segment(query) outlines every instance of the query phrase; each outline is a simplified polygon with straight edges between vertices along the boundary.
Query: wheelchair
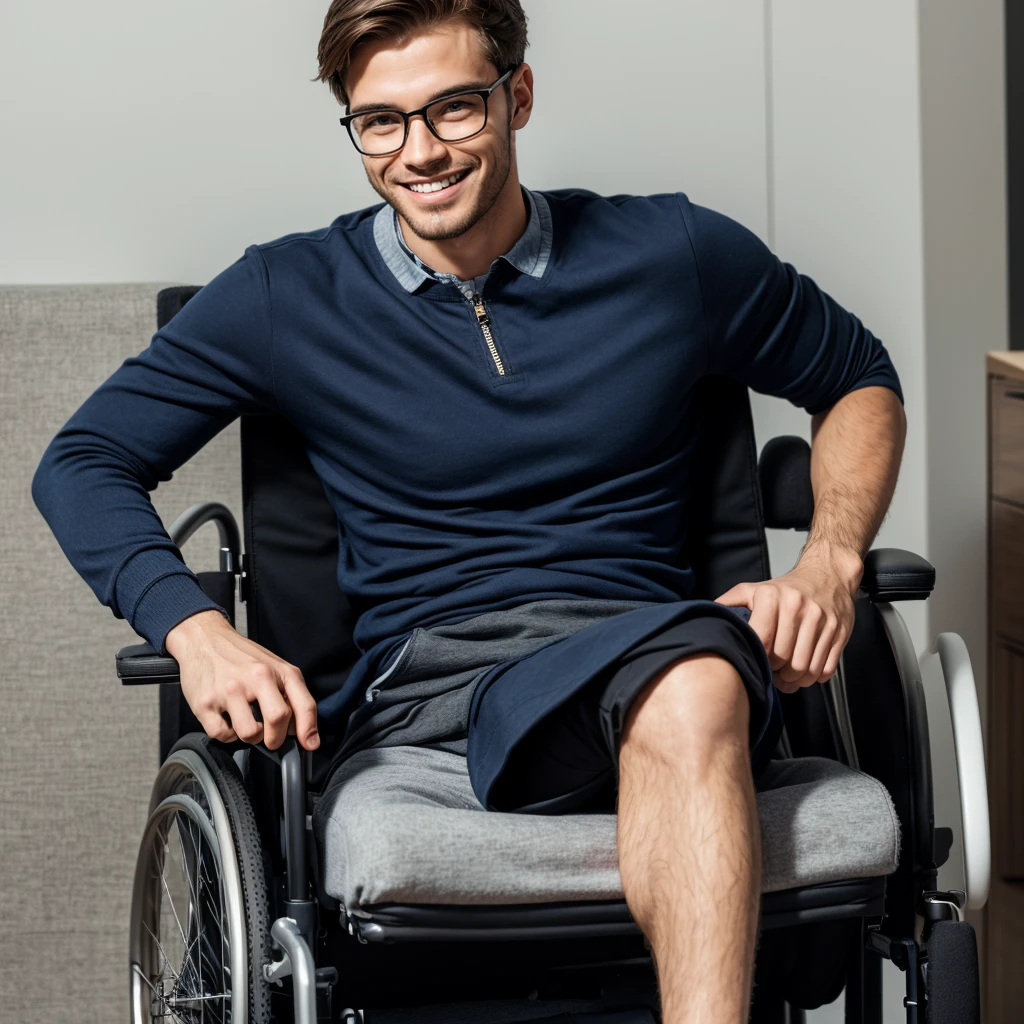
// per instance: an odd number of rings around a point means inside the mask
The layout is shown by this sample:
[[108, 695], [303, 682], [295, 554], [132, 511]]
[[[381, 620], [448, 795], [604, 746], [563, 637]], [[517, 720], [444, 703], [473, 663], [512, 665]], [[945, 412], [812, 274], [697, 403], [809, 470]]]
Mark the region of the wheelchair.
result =
[[[116, 671], [124, 684], [160, 683], [161, 760], [138, 858], [132, 898], [129, 983], [132, 1024], [161, 1021], [271, 1022], [586, 1021], [607, 1024], [657, 1020], [656, 986], [649, 948], [629, 913], [617, 881], [614, 815], [535, 816], [481, 812], [463, 770], [433, 758], [416, 764], [417, 748], [391, 748], [390, 767], [371, 750], [356, 754], [325, 782], [335, 735], [311, 755], [289, 738], [280, 749], [211, 741], [180, 696], [177, 662], [140, 643], [117, 651]], [[764, 886], [751, 1021], [790, 1023], [846, 992], [846, 1022], [882, 1024], [881, 959], [891, 959], [905, 974], [907, 1022], [971, 1024], [980, 1020], [977, 949], [963, 909], [983, 906], [988, 891], [989, 835], [980, 721], [969, 657], [960, 637], [946, 633], [920, 662], [894, 602], [928, 598], [935, 571], [922, 557], [889, 548], [868, 554], [853, 634], [833, 680], [782, 697], [786, 732], [757, 792], [763, 837]], [[358, 656], [351, 632], [359, 612], [337, 587], [338, 525], [295, 429], [270, 416], [242, 418], [243, 539], [230, 511], [219, 503], [193, 506], [168, 530], [179, 549], [204, 523], [215, 522], [220, 536], [220, 571], [198, 574], [204, 590], [234, 618], [236, 596], [246, 604], [249, 637], [299, 667], [317, 700], [338, 690]], [[807, 530], [813, 509], [809, 447], [801, 438], [775, 438], [757, 458], [747, 389], [721, 377], [698, 384], [703, 416], [686, 555], [698, 578], [698, 596], [714, 597], [740, 581], [770, 578], [765, 527]], [[950, 855], [953, 832], [933, 822], [932, 779], [922, 667], [929, 660], [942, 672], [950, 704], [959, 774], [966, 891], [936, 891], [937, 870]], [[163, 326], [199, 289], [178, 287], [159, 293], [157, 326]]]

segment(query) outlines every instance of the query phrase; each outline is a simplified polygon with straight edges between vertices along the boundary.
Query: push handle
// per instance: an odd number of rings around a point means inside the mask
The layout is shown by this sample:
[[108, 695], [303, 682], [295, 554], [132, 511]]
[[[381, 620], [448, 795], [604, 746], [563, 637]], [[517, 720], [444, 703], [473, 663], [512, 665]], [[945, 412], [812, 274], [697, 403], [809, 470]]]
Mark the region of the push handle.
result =
[[954, 633], [940, 633], [930, 654], [938, 657], [942, 670], [950, 712], [960, 793], [963, 850], [968, 908], [979, 909], [987, 902], [991, 873], [991, 841], [985, 761], [980, 714], [973, 671], [968, 650], [962, 638]]

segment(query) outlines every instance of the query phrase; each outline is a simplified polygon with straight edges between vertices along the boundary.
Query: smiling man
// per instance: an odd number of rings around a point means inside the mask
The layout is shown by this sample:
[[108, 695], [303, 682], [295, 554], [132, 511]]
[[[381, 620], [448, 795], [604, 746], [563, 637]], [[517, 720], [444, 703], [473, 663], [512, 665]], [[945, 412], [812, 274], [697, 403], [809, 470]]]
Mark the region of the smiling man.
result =
[[[319, 44], [320, 75], [347, 110], [341, 120], [383, 204], [341, 216], [329, 228], [252, 246], [89, 398], [53, 441], [35, 477], [34, 495], [69, 557], [102, 600], [180, 664], [183, 693], [210, 736], [279, 746], [290, 728], [309, 749], [337, 730], [337, 769], [320, 802], [327, 806], [366, 748], [418, 749], [443, 771], [466, 773], [486, 809], [540, 813], [618, 810], [620, 871], [626, 899], [655, 953], [665, 1022], [738, 1022], [747, 1019], [760, 887], [759, 831], [752, 782], [781, 733], [776, 689], [791, 691], [831, 677], [851, 629], [862, 560], [893, 494], [905, 429], [898, 380], [883, 346], [856, 319], [739, 225], [676, 194], [604, 198], [583, 190], [529, 191], [519, 181], [515, 147], [535, 102], [519, 0], [334, 0]], [[239, 635], [202, 591], [164, 531], [147, 494], [236, 416], [268, 411], [285, 416], [299, 428], [341, 525], [340, 584], [360, 613], [355, 637], [362, 655], [342, 690], [316, 707], [298, 669]], [[798, 565], [776, 581], [744, 584], [713, 601], [693, 599], [693, 574], [682, 561], [695, 430], [694, 384], [710, 374], [728, 375], [759, 391], [785, 397], [813, 414], [814, 523]]]

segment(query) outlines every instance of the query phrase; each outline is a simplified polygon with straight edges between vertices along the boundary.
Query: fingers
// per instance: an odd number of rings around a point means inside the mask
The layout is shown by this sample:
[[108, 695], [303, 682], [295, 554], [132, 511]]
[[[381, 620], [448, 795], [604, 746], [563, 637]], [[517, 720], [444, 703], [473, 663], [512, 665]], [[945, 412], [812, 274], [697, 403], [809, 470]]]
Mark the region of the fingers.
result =
[[791, 693], [802, 687], [826, 680], [834, 674], [849, 632], [840, 618], [842, 611], [832, 610], [828, 605], [792, 586], [773, 581], [756, 586], [749, 602], [752, 608], [749, 624], [765, 645], [776, 686], [783, 692]]
[[224, 743], [232, 743], [238, 738], [231, 725], [218, 711], [193, 709], [196, 716], [207, 735], [214, 739]]
[[818, 678], [822, 682], [831, 678], [837, 671], [841, 655], [849, 635], [847, 628], [843, 625], [839, 625], [825, 660], [824, 666]]
[[797, 683], [789, 682], [781, 678], [780, 671], [773, 671], [772, 675], [774, 684], [779, 691], [783, 693], [790, 694], [795, 692], [801, 688]]
[[[296, 735], [301, 745], [307, 749], [315, 749], [319, 744], [316, 722], [316, 703], [306, 687], [301, 671], [282, 660], [269, 663], [259, 663], [251, 667], [247, 684], [232, 689], [227, 701], [227, 709], [235, 731], [244, 742], [257, 743], [262, 739], [267, 749], [278, 749], [291, 732]], [[254, 700], [258, 705], [263, 722], [256, 722], [249, 705]]]
[[839, 627], [838, 620], [832, 616], [827, 616], [816, 646], [807, 669], [807, 675], [814, 681], [823, 681], [830, 677], [823, 675], [826, 663], [835, 643]]
[[301, 745], [308, 749], [319, 747], [316, 717], [316, 704], [306, 685], [299, 669], [255, 645], [256, 655], [240, 658], [232, 657], [237, 651], [229, 651], [229, 657], [210, 657], [181, 670], [182, 693], [205, 731], [212, 738], [225, 743], [241, 740], [248, 743], [264, 742], [268, 749], [278, 749], [290, 733], [295, 733]]
[[282, 694], [279, 670], [275, 671], [271, 665], [260, 664], [254, 667], [251, 683], [250, 698], [258, 704], [262, 720], [262, 739], [269, 750], [277, 749], [285, 740], [292, 715], [291, 709]]
[[317, 748], [320, 742], [317, 729], [317, 712], [316, 703], [306, 686], [301, 672], [293, 666], [287, 666], [283, 679], [285, 695], [294, 715], [296, 735], [300, 744], [307, 749], [312, 750]]
[[777, 657], [777, 643], [780, 605], [778, 588], [772, 586], [764, 586], [757, 589], [753, 598], [749, 625], [759, 637], [769, 656], [769, 660], [773, 670], [782, 667], [783, 661]]
[[225, 700], [225, 711], [230, 721], [231, 726], [239, 739], [251, 744], [258, 743], [263, 737], [263, 726], [254, 716], [248, 700], [240, 684], [237, 684]]
[[716, 599], [716, 603], [732, 607], [751, 607], [751, 603], [754, 594], [758, 588], [757, 584], [746, 582], [736, 585]]
[[801, 575], [799, 567], [785, 577], [760, 583], [740, 583], [717, 599], [717, 603], [733, 607], [750, 608], [749, 624], [765, 647], [776, 687], [782, 692], [791, 693], [802, 687], [831, 678], [835, 673], [853, 622], [853, 603], [838, 597], [838, 588], [822, 586], [814, 576]]
[[791, 619], [787, 620], [786, 647], [777, 646], [776, 653], [787, 662], [780, 674], [786, 682], [802, 685], [816, 681], [816, 675], [810, 675], [810, 666], [817, 650], [820, 637], [828, 622], [825, 612], [817, 605], [809, 602], [802, 602], [797, 608]]

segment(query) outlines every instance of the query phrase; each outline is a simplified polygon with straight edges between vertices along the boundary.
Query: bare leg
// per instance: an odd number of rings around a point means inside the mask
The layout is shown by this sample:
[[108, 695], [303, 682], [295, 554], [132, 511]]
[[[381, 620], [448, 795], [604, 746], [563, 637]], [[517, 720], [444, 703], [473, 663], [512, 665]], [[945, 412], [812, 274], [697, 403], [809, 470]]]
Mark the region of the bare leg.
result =
[[649, 684], [630, 708], [621, 742], [618, 823], [619, 866], [628, 906], [651, 943], [657, 966], [664, 1024], [739, 1024], [748, 1020], [760, 892], [760, 835], [748, 751], [749, 703], [742, 681], [733, 666], [719, 657], [700, 655], [677, 662]]

